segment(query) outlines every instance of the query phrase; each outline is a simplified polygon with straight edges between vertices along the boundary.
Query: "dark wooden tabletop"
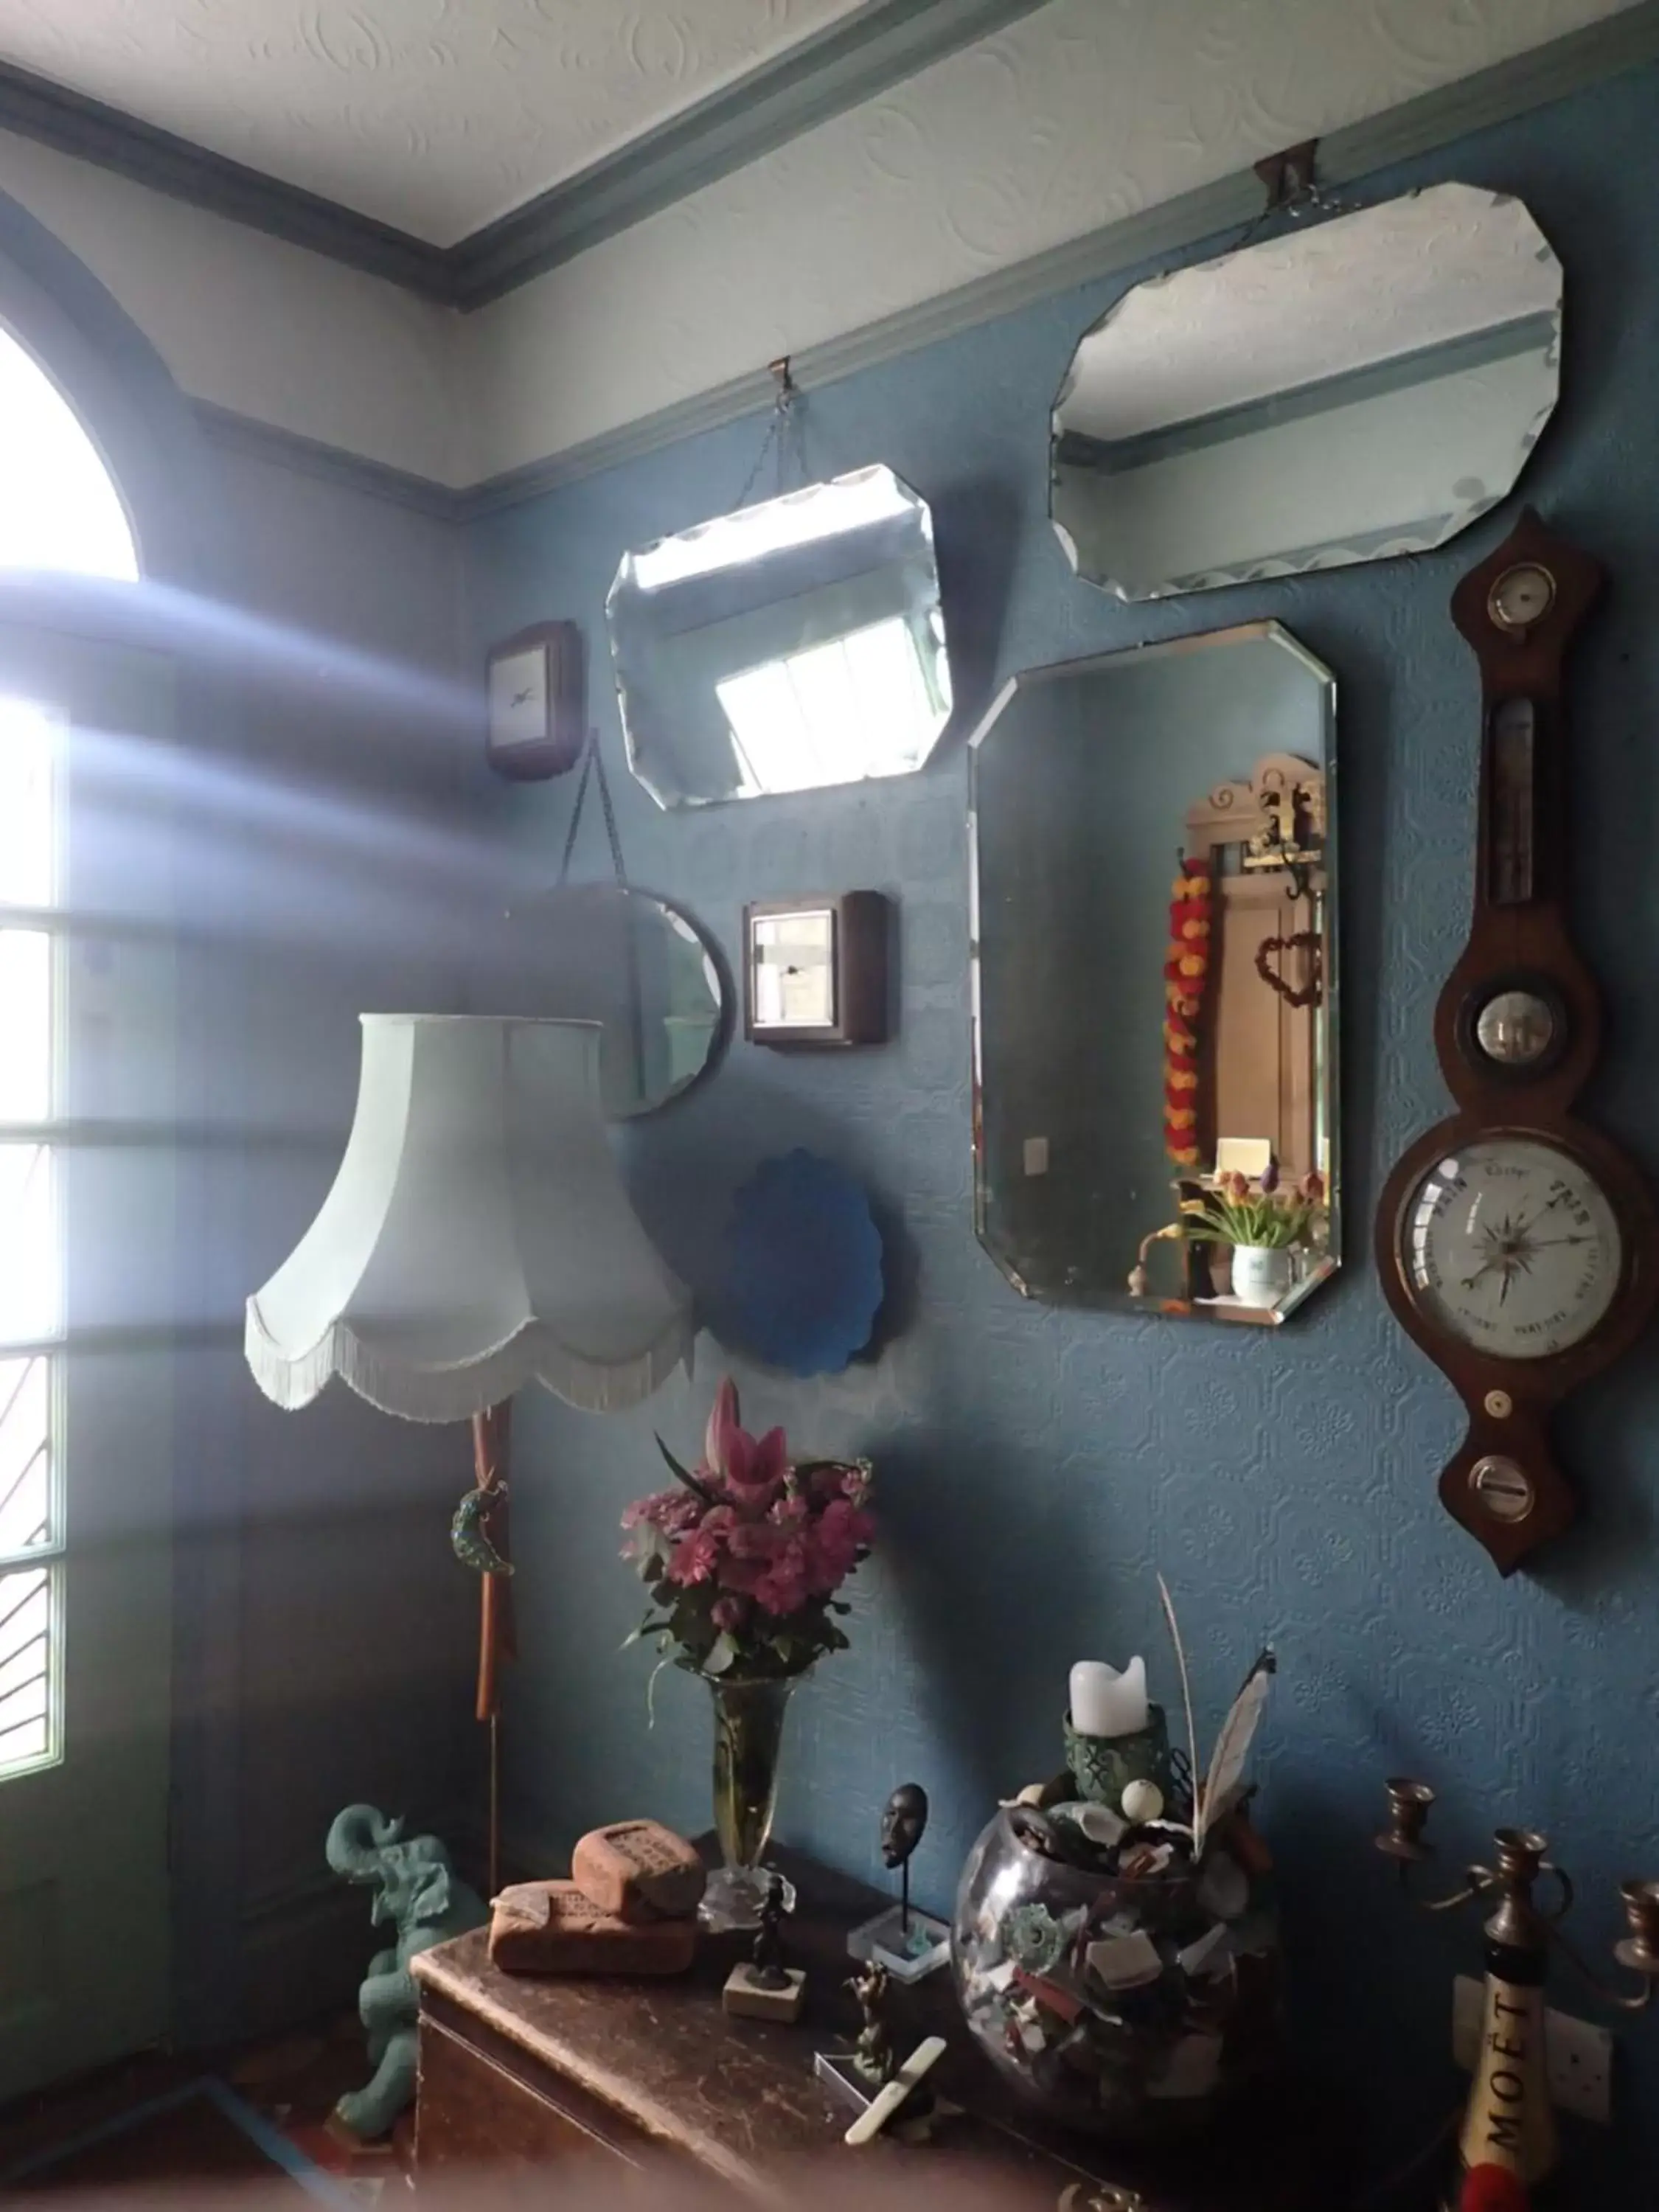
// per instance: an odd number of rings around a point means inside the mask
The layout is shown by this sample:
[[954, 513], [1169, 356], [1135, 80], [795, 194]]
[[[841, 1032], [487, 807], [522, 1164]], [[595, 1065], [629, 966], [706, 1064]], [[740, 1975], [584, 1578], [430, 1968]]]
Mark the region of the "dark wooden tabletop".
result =
[[[635, 2132], [744, 2189], [761, 2188], [790, 2161], [805, 2154], [836, 2154], [851, 2113], [833, 2104], [812, 2072], [816, 2051], [848, 2047], [858, 2014], [847, 1990], [846, 1931], [891, 1900], [785, 1850], [773, 1855], [798, 1885], [800, 1905], [787, 1925], [787, 1958], [808, 1972], [808, 2007], [797, 2025], [728, 2018], [719, 2002], [726, 1975], [749, 1948], [743, 1937], [708, 1937], [690, 1974], [661, 1980], [505, 1975], [490, 1964], [484, 1930], [435, 1948], [413, 1961], [424, 2002], [434, 2016], [479, 2023], [486, 2040], [510, 2045]], [[925, 2148], [884, 2142], [872, 2148], [881, 2161], [901, 2160], [921, 2179], [942, 2150], [970, 2160], [976, 2172], [1009, 2184], [1011, 2202], [1053, 2209], [1069, 2181], [1094, 2179], [1140, 2192], [1148, 2212], [1341, 2212], [1340, 2130], [1334, 2116], [1301, 2085], [1287, 2084], [1199, 2139], [1127, 2152], [1046, 2127], [1022, 2112], [966, 2033], [944, 1972], [893, 1996], [894, 2038], [902, 2052], [927, 2033], [945, 2033], [951, 2047], [933, 2076], [943, 2094], [966, 2108]]]

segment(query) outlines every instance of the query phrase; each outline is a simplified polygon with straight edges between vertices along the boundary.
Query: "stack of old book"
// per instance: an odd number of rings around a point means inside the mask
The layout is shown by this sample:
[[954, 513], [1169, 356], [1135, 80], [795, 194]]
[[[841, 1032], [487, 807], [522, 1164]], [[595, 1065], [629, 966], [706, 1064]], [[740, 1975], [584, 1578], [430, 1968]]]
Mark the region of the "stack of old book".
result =
[[694, 1846], [657, 1821], [630, 1820], [604, 1826], [584, 1836], [574, 1848], [570, 1878], [512, 1885], [493, 1899], [489, 1950], [493, 1963], [505, 1972], [540, 1974], [666, 1975], [685, 1971], [695, 1956], [698, 1931], [696, 1914], [707, 1880], [702, 1863]]

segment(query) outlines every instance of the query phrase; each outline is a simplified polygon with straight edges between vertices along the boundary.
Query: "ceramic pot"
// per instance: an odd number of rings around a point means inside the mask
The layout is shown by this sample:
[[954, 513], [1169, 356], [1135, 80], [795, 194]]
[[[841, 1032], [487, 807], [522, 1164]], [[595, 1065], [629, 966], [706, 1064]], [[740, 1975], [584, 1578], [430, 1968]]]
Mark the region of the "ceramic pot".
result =
[[[757, 1929], [771, 1875], [762, 1864], [775, 1817], [784, 1727], [790, 1698], [799, 1677], [746, 1678], [707, 1677], [713, 1698], [714, 1723], [713, 1776], [714, 1825], [724, 1862], [710, 1878], [700, 1912], [706, 1925], [716, 1929]], [[785, 1883], [785, 1909], [793, 1903], [793, 1889]]]
[[1291, 1247], [1269, 1247], [1235, 1244], [1232, 1249], [1231, 1279], [1234, 1296], [1249, 1305], [1265, 1308], [1273, 1306], [1291, 1288], [1294, 1279], [1294, 1255]]
[[1074, 1782], [1079, 1797], [1120, 1812], [1124, 1789], [1134, 1779], [1152, 1781], [1167, 1798], [1170, 1790], [1170, 1752], [1166, 1719], [1162, 1707], [1155, 1704], [1148, 1706], [1148, 1723], [1144, 1729], [1115, 1738], [1091, 1736], [1076, 1730], [1068, 1712], [1064, 1725], [1067, 1768]]

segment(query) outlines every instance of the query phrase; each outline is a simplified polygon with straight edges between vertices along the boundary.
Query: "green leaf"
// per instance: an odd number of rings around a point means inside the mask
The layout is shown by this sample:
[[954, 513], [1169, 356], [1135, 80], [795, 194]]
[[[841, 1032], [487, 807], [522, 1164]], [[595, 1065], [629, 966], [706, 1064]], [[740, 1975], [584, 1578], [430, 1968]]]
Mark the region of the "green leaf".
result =
[[721, 1633], [716, 1639], [702, 1663], [702, 1672], [717, 1676], [729, 1671], [737, 1657], [737, 1647], [729, 1634]]
[[718, 1503], [715, 1494], [702, 1481], [677, 1461], [659, 1435], [655, 1439], [662, 1456], [675, 1478], [708, 1504], [712, 1506]]
[[654, 1635], [660, 1635], [669, 1632], [672, 1625], [667, 1619], [655, 1618], [648, 1614], [629, 1634], [619, 1649], [625, 1650]]

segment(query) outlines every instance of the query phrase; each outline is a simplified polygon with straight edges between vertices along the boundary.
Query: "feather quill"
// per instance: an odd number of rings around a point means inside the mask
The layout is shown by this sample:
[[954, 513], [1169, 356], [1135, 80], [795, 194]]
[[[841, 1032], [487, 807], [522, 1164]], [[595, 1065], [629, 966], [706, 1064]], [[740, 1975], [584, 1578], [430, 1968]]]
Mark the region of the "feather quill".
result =
[[1251, 1744], [1260, 1720], [1277, 1661], [1271, 1647], [1259, 1654], [1223, 1724], [1215, 1746], [1202, 1795], [1201, 1808], [1195, 1820], [1195, 1851], [1201, 1855], [1203, 1834], [1213, 1822], [1223, 1818], [1237, 1798]]
[[1188, 1667], [1178, 1623], [1169, 1589], [1161, 1573], [1156, 1578], [1175, 1652], [1182, 1688], [1187, 1727], [1188, 1751], [1194, 1783], [1193, 1819], [1195, 1860], [1201, 1853], [1202, 1816], [1197, 1794], [1198, 1759], [1194, 1712]]

